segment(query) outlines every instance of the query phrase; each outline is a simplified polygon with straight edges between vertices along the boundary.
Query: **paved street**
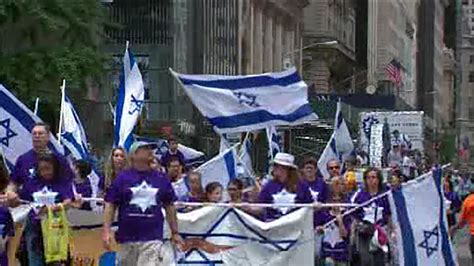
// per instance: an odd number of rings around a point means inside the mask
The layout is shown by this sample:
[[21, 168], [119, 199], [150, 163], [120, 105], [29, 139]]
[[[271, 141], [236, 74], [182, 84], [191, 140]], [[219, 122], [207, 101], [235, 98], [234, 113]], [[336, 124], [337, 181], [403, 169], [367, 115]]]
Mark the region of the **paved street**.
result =
[[458, 232], [455, 237], [454, 242], [459, 261], [459, 265], [462, 266], [471, 266], [470, 261], [469, 240], [469, 235], [467, 227], [466, 226], [463, 230]]

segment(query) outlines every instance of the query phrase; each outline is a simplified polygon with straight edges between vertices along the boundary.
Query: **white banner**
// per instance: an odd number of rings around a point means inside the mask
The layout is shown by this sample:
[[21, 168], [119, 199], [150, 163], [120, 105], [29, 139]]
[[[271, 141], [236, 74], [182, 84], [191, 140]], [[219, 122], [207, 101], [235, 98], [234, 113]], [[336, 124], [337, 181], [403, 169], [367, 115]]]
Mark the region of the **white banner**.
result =
[[424, 151], [423, 144], [423, 117], [424, 113], [420, 111], [411, 111], [409, 112], [364, 112], [360, 114], [360, 135], [362, 148], [367, 152], [368, 148], [369, 139], [367, 138], [370, 127], [374, 124], [383, 124], [386, 118], [389, 125], [390, 133], [397, 129], [402, 134], [407, 135], [411, 141], [413, 150], [417, 149], [422, 152]]
[[[301, 265], [313, 265], [314, 251], [313, 212], [311, 208], [302, 208], [274, 221], [265, 223], [235, 208], [225, 208], [208, 206], [188, 213], [178, 214], [179, 230], [184, 237], [186, 244], [186, 251], [177, 259], [177, 265], [199, 264], [204, 265], [234, 265], [238, 266], [253, 265], [270, 265], [274, 266]], [[164, 235], [169, 235], [169, 229]], [[173, 254], [169, 250], [166, 254]]]

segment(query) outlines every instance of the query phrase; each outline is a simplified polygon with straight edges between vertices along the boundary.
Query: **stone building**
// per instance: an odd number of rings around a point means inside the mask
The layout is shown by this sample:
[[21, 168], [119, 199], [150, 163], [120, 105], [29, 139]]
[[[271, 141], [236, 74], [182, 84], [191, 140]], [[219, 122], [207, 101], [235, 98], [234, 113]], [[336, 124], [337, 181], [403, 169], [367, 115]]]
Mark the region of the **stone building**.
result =
[[[368, 31], [367, 60], [368, 64], [367, 77], [368, 83], [376, 87], [380, 93], [391, 94], [397, 95], [412, 107], [416, 107], [416, 46], [417, 14], [419, 0], [386, 1], [368, 0]], [[393, 59], [397, 60], [402, 66], [402, 84], [398, 87], [389, 80], [385, 72], [386, 65]]]
[[[310, 0], [308, 5], [304, 10], [304, 47], [308, 47], [303, 52], [303, 71], [305, 79], [309, 85], [314, 87], [318, 93], [327, 93], [335, 89], [347, 90], [348, 88], [339, 88], [339, 83], [348, 77], [355, 74], [353, 67], [355, 64], [355, 36], [356, 32], [354, 0]], [[325, 45], [325, 41], [331, 43], [338, 42], [335, 44]]]

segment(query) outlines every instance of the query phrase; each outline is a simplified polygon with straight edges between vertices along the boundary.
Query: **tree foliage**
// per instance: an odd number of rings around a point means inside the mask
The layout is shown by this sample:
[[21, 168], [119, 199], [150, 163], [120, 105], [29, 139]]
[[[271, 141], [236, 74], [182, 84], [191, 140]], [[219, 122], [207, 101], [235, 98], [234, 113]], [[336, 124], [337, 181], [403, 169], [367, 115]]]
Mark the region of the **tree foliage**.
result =
[[104, 28], [107, 24], [105, 11], [99, 0], [0, 0], [0, 82], [16, 93], [24, 101], [29, 101], [36, 97], [46, 98], [50, 101], [55, 102], [59, 100], [59, 87], [63, 78], [68, 81], [68, 90], [78, 91], [86, 87], [86, 81], [99, 77], [102, 71], [104, 58], [100, 52], [99, 47]]

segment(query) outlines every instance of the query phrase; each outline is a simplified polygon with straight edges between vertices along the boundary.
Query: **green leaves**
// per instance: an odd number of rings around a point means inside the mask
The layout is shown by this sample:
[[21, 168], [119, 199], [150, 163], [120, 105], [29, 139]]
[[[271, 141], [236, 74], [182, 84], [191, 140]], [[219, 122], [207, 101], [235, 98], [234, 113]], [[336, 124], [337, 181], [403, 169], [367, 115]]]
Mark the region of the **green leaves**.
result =
[[78, 1], [64, 0], [0, 0], [0, 81], [26, 102], [37, 97], [47, 97], [51, 102], [59, 101], [58, 89], [63, 78], [67, 79], [69, 90], [79, 91], [85, 89], [85, 79], [95, 78], [101, 76], [104, 58], [99, 49], [102, 33], [107, 22], [105, 12], [100, 2], [96, 0], [82, 0]]

